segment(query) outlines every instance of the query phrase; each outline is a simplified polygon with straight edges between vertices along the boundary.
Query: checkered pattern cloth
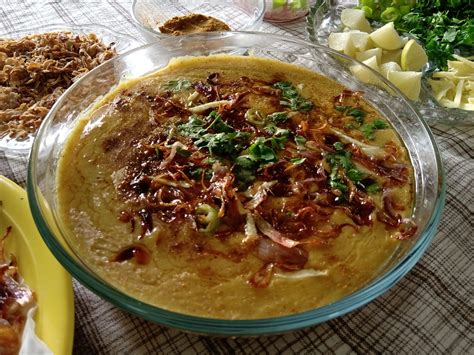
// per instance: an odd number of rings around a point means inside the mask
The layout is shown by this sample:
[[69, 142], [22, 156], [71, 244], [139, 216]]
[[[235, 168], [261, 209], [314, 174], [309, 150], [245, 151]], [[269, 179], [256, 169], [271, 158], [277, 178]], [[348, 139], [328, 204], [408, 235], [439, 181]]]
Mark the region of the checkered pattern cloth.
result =
[[[474, 127], [459, 127], [433, 126], [433, 130], [445, 164], [447, 184], [446, 206], [437, 235], [428, 250], [410, 273], [386, 293], [361, 309], [320, 325], [283, 335], [251, 338], [216, 338], [189, 334], [157, 325], [124, 312], [96, 296], [74, 280], [75, 302], [75, 330], [74, 353], [79, 354], [211, 353], [222, 354], [327, 353], [348, 354], [352, 353], [371, 354], [383, 353], [452, 354], [474, 354], [473, 335], [473, 299], [474, 183]], [[98, 23], [133, 36], [140, 36], [129, 15], [130, 1], [22, 1], [0, 0], [0, 34], [55, 23], [81, 24]], [[0, 173], [24, 186], [26, 174], [27, 156], [0, 150]], [[305, 37], [304, 21], [276, 26], [264, 24], [262, 31]]]

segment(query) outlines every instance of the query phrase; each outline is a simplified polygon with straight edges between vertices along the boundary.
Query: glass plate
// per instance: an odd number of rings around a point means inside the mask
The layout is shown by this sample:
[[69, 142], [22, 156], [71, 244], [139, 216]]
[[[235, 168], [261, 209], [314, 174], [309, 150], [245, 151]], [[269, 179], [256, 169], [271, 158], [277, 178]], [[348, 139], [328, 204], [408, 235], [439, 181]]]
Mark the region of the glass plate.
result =
[[[318, 0], [311, 8], [307, 18], [307, 27], [308, 37], [313, 43], [327, 45], [327, 40], [330, 33], [342, 31], [342, 26], [340, 20], [340, 15], [343, 9], [356, 6], [358, 2], [357, 0]], [[460, 109], [451, 109], [440, 106], [432, 94], [427, 80], [430, 76], [426, 73], [423, 73], [422, 86], [420, 97], [420, 101], [413, 103], [421, 115], [430, 125], [440, 123], [451, 125], [474, 125], [474, 112]]]
[[[129, 35], [113, 31], [106, 27], [101, 25], [95, 24], [71, 25], [67, 24], [50, 24], [38, 27], [8, 32], [4, 33], [0, 33], [0, 39], [7, 38], [20, 38], [24, 36], [49, 32], [57, 32], [62, 31], [71, 32], [77, 34], [82, 34], [95, 33], [104, 43], [109, 44], [113, 43], [118, 54], [120, 54], [144, 44], [141, 39], [137, 39]], [[7, 137], [0, 138], [0, 150], [17, 151], [28, 151], [31, 147], [35, 135], [31, 135], [25, 140], [20, 141]]]

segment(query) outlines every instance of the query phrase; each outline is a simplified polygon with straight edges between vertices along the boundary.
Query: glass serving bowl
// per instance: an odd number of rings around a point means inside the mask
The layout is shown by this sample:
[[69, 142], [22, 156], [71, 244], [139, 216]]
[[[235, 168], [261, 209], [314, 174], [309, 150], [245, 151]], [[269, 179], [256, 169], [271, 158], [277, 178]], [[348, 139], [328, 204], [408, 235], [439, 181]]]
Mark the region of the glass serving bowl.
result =
[[[4, 33], [0, 33], [0, 39], [15, 39], [30, 35], [51, 32], [70, 32], [74, 34], [85, 34], [94, 33], [106, 44], [112, 44], [118, 54], [124, 53], [143, 44], [142, 40], [138, 40], [129, 35], [113, 31], [104, 26], [96, 24], [85, 24], [81, 25], [65, 24], [49, 24], [37, 27]], [[7, 137], [0, 138], [0, 149], [7, 149], [11, 152], [15, 151], [19, 153], [29, 151], [31, 147], [34, 137], [34, 135], [30, 135], [27, 139], [21, 141]]]
[[[314, 43], [328, 46], [328, 38], [331, 32], [341, 32], [343, 28], [340, 20], [340, 16], [343, 9], [356, 6], [359, 2], [356, 0], [318, 0], [311, 8], [307, 18], [307, 31], [309, 39]], [[422, 82], [422, 86], [420, 94], [420, 100], [412, 103], [418, 110], [423, 118], [430, 124], [434, 124], [439, 123], [451, 125], [474, 125], [474, 112], [470, 111], [452, 108], [452, 109], [441, 106], [433, 96], [428, 81], [431, 75], [428, 70], [428, 66], [423, 73]]]
[[293, 21], [306, 16], [309, 10], [310, 5], [308, 0], [265, 0], [265, 4], [266, 8], [265, 13], [264, 20], [269, 22], [278, 23], [284, 23]]
[[[58, 101], [52, 109], [40, 129], [33, 146], [28, 170], [27, 191], [32, 214], [39, 230], [49, 248], [66, 269], [80, 282], [101, 297], [121, 308], [149, 320], [171, 327], [202, 334], [227, 335], [254, 335], [286, 332], [320, 323], [347, 313], [369, 302], [389, 289], [413, 267], [426, 249], [435, 234], [443, 207], [445, 190], [442, 164], [435, 141], [429, 129], [412, 105], [389, 83], [385, 81], [387, 90], [359, 83], [351, 74], [349, 68], [355, 61], [328, 48], [292, 38], [272, 34], [223, 32], [199, 34], [167, 39], [144, 46], [117, 57], [90, 72], [72, 86]], [[415, 185], [415, 206], [412, 219], [418, 224], [418, 231], [414, 237], [402, 245], [376, 278], [356, 292], [332, 304], [301, 313], [273, 318], [250, 320], [226, 320], [198, 317], [167, 311], [134, 299], [102, 279], [72, 251], [60, 220], [56, 190], [58, 160], [69, 134], [79, 118], [95, 102], [126, 78], [139, 77], [165, 67], [171, 58], [183, 56], [204, 56], [224, 53], [271, 58], [306, 67], [332, 79], [350, 89], [364, 91], [366, 100], [391, 122], [405, 143], [414, 167]]]
[[134, 0], [131, 9], [131, 14], [134, 21], [145, 37], [151, 41], [162, 38], [167, 38], [171, 35], [161, 33], [158, 27], [168, 20], [176, 16], [185, 16], [193, 13], [197, 13], [216, 18], [228, 24], [232, 31], [257, 31], [261, 26], [265, 12], [265, 4], [264, 0]]

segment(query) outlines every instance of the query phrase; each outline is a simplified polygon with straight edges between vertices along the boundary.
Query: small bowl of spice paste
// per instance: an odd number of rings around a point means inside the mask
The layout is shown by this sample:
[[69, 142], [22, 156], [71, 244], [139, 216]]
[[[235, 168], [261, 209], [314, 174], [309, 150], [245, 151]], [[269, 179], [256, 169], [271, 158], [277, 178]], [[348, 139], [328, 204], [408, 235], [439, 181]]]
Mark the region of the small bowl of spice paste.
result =
[[131, 11], [132, 17], [146, 38], [151, 41], [164, 37], [185, 35], [193, 33], [204, 32], [243, 31], [255, 31], [260, 28], [265, 10], [264, 0], [226, 0], [222, 1], [210, 0], [167, 0], [163, 1], [151, 0], [134, 0]]

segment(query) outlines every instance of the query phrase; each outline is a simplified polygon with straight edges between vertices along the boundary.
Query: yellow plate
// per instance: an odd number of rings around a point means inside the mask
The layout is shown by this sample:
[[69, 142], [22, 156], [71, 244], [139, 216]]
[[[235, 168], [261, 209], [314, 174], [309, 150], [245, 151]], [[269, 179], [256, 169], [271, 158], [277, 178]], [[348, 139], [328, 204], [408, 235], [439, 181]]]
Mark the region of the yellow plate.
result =
[[71, 277], [56, 260], [43, 241], [34, 223], [29, 207], [26, 192], [17, 185], [3, 176], [0, 176], [0, 235], [4, 234], [7, 226], [12, 226], [12, 230], [6, 242], [6, 250], [16, 256], [20, 273], [29, 287], [36, 292], [38, 303], [38, 308], [35, 315], [36, 329], [36, 334], [45, 342], [55, 355], [72, 354], [74, 326], [74, 303]]

